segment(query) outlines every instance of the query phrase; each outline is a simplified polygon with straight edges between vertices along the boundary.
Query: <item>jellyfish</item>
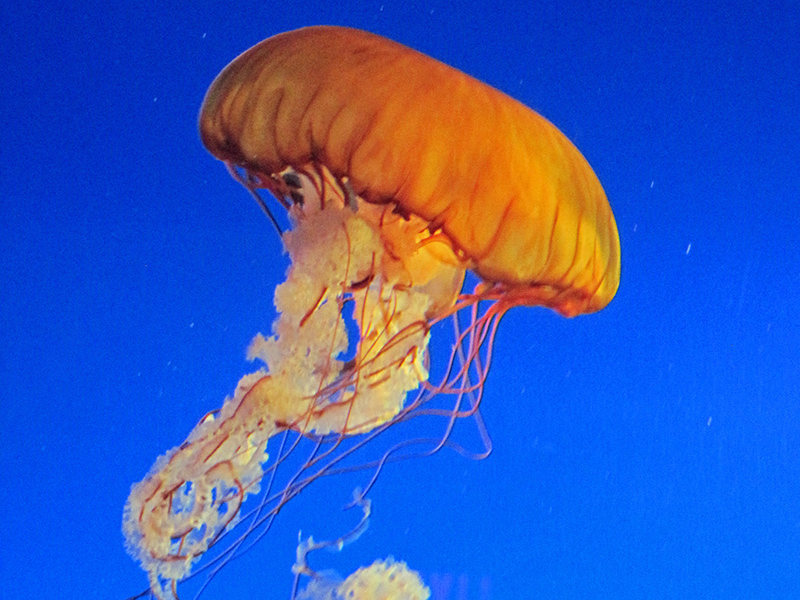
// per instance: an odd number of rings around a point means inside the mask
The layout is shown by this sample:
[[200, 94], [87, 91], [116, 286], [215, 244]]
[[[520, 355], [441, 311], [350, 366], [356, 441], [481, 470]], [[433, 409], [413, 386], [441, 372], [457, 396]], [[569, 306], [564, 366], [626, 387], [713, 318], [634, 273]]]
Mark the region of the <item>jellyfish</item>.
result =
[[[258, 526], [268, 525], [285, 503], [316, 479], [350, 468], [372, 468], [365, 494], [382, 467], [415, 444], [428, 443], [423, 455], [456, 445], [449, 437], [456, 420], [470, 416], [479, 424], [487, 455], [491, 447], [478, 413], [499, 319], [513, 306], [542, 306], [568, 317], [599, 311], [611, 301], [619, 286], [620, 252], [616, 222], [601, 184], [583, 156], [554, 125], [518, 101], [445, 64], [383, 37], [350, 28], [319, 26], [276, 35], [247, 50], [224, 69], [208, 89], [198, 120], [202, 143], [256, 199], [279, 230], [290, 262], [285, 281], [274, 289], [277, 314], [270, 336], [256, 335], [247, 354], [264, 366], [243, 377], [220, 409], [202, 418], [185, 442], [159, 458], [145, 478], [132, 487], [122, 522], [127, 548], [148, 574], [151, 590], [160, 599], [177, 597], [177, 583], [189, 577], [200, 560], [239, 526], [245, 528], [210, 565], [211, 574], [238, 553]], [[390, 429], [422, 415], [445, 418], [439, 438], [403, 441], [355, 467], [341, 465]], [[451, 355], [433, 356], [429, 348], [432, 332], [448, 319], [454, 327]], [[304, 439], [314, 447], [280, 486], [274, 476]], [[284, 232], [258, 190], [267, 190], [287, 212], [292, 227]], [[243, 512], [245, 499], [261, 492], [262, 500], [252, 512]], [[443, 407], [433, 402], [442, 396], [452, 400]], [[267, 447], [279, 438], [272, 458]]]

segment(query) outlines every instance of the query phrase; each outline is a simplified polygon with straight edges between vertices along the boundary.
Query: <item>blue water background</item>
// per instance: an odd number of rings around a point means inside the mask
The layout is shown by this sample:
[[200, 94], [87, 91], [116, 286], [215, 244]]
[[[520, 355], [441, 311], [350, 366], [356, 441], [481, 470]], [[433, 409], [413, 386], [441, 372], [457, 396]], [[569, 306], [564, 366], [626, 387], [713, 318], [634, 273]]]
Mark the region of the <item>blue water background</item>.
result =
[[[202, 148], [196, 130], [196, 114], [208, 84], [231, 58], [268, 35], [310, 24], [345, 24], [391, 37], [477, 76], [541, 112], [573, 140], [596, 170], [617, 216], [622, 246], [622, 283], [616, 299], [600, 314], [568, 320], [542, 309], [515, 309], [502, 321], [482, 409], [494, 442], [494, 454], [479, 463], [449, 453], [387, 467], [372, 493], [374, 515], [366, 535], [339, 554], [315, 553], [311, 566], [346, 572], [390, 554], [405, 561], [432, 582], [435, 599], [581, 598], [800, 598], [800, 268], [800, 10], [794, 2], [748, 3], [317, 2], [56, 2], [5, 2], [0, 9], [0, 222], [0, 598], [123, 599], [145, 588], [145, 575], [124, 551], [120, 529], [122, 508], [132, 483], [141, 479], [158, 456], [182, 441], [203, 413], [218, 407], [246, 371], [245, 348], [255, 332], [268, 333], [274, 316], [271, 293], [287, 267], [277, 236], [249, 197]], [[205, 599], [289, 598], [297, 531], [323, 538], [342, 534], [358, 517], [341, 510], [358, 478], [342, 478], [298, 498], [281, 513], [274, 529], [247, 557], [230, 565], [206, 591]]]

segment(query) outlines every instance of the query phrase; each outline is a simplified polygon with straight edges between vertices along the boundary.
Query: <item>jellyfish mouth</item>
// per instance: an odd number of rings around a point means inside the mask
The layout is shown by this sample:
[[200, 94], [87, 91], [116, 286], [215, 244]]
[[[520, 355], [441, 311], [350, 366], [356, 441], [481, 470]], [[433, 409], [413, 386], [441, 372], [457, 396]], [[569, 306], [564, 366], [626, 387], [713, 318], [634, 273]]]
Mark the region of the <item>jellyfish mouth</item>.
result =
[[280, 418], [304, 433], [361, 434], [389, 421], [402, 410], [407, 395], [428, 379], [427, 352], [431, 320], [454, 305], [463, 284], [465, 266], [443, 242], [434, 238], [427, 223], [418, 218], [397, 213], [392, 205], [369, 204], [354, 194], [345, 181], [335, 179], [323, 168], [311, 165], [301, 170], [287, 170], [269, 179], [290, 186], [295, 201], [288, 203], [291, 226], [281, 237], [291, 262], [285, 281], [275, 289], [275, 304], [278, 314], [270, 336], [255, 336], [247, 356], [263, 361], [275, 387], [287, 398]]

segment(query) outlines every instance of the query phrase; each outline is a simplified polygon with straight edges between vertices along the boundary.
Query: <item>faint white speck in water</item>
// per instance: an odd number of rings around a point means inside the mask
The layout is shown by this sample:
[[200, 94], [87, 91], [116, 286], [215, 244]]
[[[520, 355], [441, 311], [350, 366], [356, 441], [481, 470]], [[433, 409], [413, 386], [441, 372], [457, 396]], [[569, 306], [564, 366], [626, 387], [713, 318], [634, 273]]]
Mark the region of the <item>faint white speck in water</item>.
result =
[[206, 38], [206, 34], [205, 31], [202, 35], [202, 39], [205, 39]]
[[154, 97], [153, 102], [155, 103], [157, 101], [157, 97]]
[[633, 228], [633, 232], [636, 232], [638, 228], [638, 224], [634, 224]]
[[381, 13], [384, 9], [384, 5], [381, 5], [379, 9], [379, 10]]
[[712, 422], [712, 417], [709, 417], [707, 421], [707, 426], [710, 426]]
[[655, 180], [651, 181], [650, 188], [652, 189], [654, 186], [654, 181]]
[[193, 322], [189, 324], [189, 327], [192, 328], [194, 327], [194, 323]]
[[685, 253], [687, 256], [690, 252], [691, 248], [691, 243], [689, 243], [686, 249]]

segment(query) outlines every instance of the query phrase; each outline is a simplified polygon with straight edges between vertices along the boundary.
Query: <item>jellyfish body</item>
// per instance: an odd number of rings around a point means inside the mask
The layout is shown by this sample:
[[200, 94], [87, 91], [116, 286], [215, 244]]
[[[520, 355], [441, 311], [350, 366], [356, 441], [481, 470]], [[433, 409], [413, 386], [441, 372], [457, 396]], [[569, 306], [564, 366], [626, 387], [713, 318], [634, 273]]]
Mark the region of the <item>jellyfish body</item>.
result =
[[[243, 378], [219, 412], [202, 420], [184, 443], [159, 459], [144, 480], [133, 487], [122, 524], [129, 550], [149, 574], [151, 589], [160, 598], [174, 598], [178, 581], [188, 576], [197, 560], [241, 522], [241, 505], [271, 474], [255, 524], [275, 516], [282, 505], [317, 478], [335, 472], [342, 461], [391, 426], [420, 415], [444, 417], [447, 426], [426, 452], [446, 446], [456, 419], [477, 415], [497, 324], [506, 310], [515, 305], [542, 305], [569, 317], [599, 310], [611, 300], [619, 284], [620, 258], [617, 227], [602, 187], [583, 156], [556, 127], [520, 103], [461, 72], [392, 41], [361, 31], [335, 27], [312, 27], [275, 36], [251, 48], [226, 67], [210, 87], [198, 118], [202, 142], [251, 191], [266, 188], [288, 209], [293, 228], [282, 236], [291, 262], [286, 281], [275, 289], [277, 316], [271, 335], [255, 337], [248, 354], [266, 366]], [[295, 474], [276, 490], [272, 476], [299, 442], [281, 446], [268, 464], [267, 443], [281, 432], [291, 432], [317, 445]], [[433, 325], [452, 316], [456, 331], [451, 353], [432, 382], [428, 346]], [[249, 524], [224, 556], [231, 558], [255, 526]], [[461, 290], [467, 269], [482, 280], [472, 291]], [[404, 444], [392, 447], [371, 464], [378, 471]], [[448, 409], [432, 407], [431, 400], [443, 396], [454, 398]], [[346, 448], [348, 439], [364, 439]]]

